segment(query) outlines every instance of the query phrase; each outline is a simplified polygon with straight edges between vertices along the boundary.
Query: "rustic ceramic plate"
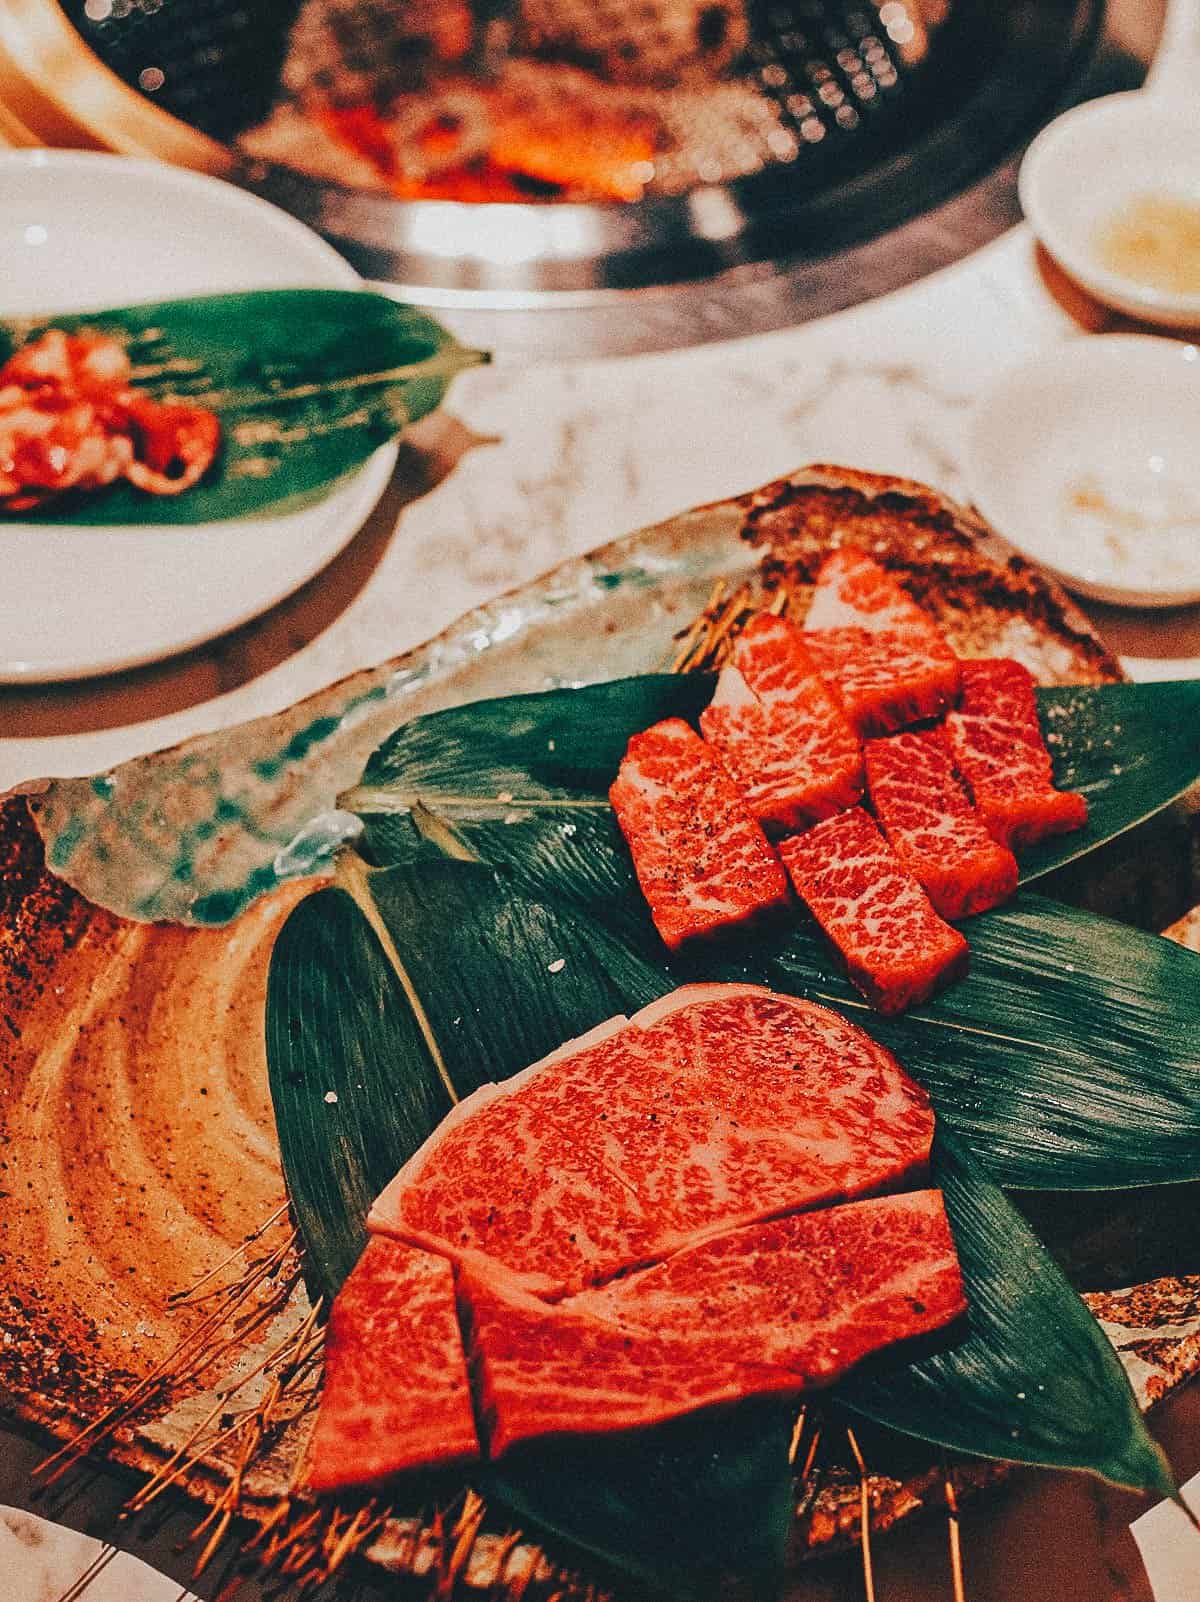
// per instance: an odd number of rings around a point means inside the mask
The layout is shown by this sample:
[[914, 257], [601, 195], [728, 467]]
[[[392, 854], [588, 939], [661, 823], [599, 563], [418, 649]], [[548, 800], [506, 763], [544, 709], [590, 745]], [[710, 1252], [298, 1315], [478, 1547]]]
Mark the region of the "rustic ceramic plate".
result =
[[[965, 513], [917, 485], [833, 469], [810, 469], [740, 499], [702, 508], [629, 536], [465, 617], [437, 639], [402, 658], [357, 674], [281, 714], [198, 739], [94, 777], [37, 784], [0, 807], [0, 970], [8, 1092], [0, 1106], [7, 1199], [1, 1213], [0, 1384], [13, 1410], [64, 1437], [89, 1426], [99, 1449], [150, 1474], [169, 1473], [206, 1500], [261, 1517], [284, 1496], [309, 1424], [319, 1362], [299, 1260], [289, 1233], [266, 1077], [261, 1025], [268, 954], [281, 920], [355, 824], [333, 804], [380, 739], [407, 717], [471, 699], [662, 668], [719, 581], [756, 584], [762, 564], [800, 593], [825, 551], [845, 538], [880, 554], [901, 571], [962, 653], [1018, 655], [1044, 682], [1101, 682], [1119, 677], [1118, 666], [1070, 602]], [[1200, 1279], [1162, 1279], [1092, 1299], [1147, 1406], [1200, 1364]], [[505, 1520], [469, 1497], [448, 1523], [430, 1527], [406, 1509], [368, 1533], [374, 1558], [419, 1573], [459, 1565], [471, 1584], [511, 1582], [544, 1557], [507, 1537]], [[1137, 873], [1129, 869], [1130, 842], [1086, 860], [1088, 898], [1114, 912], [1158, 882], [1177, 893], [1188, 843], [1158, 826], [1136, 834]], [[872, 1461], [873, 1518], [880, 1527], [944, 1496], [941, 1473], [912, 1444], [901, 1457]], [[834, 1472], [796, 1525], [797, 1554], [853, 1537], [858, 1525], [858, 1480]], [[993, 1464], [956, 1469], [961, 1485], [996, 1476]], [[139, 1406], [104, 1418], [137, 1385]], [[323, 1529], [327, 1553], [346, 1535], [346, 1525]]]

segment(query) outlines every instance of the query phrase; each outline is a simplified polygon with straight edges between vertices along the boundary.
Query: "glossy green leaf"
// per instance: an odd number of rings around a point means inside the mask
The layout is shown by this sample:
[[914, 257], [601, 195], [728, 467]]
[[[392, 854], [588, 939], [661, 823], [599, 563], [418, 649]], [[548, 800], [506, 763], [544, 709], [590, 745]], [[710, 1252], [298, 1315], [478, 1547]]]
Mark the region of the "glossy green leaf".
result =
[[[506, 870], [514, 887], [534, 897], [551, 894], [560, 902], [600, 914], [609, 928], [637, 944], [647, 923], [627, 850], [606, 797], [632, 733], [668, 716], [696, 720], [712, 695], [712, 676], [665, 674], [628, 678], [592, 686], [480, 702], [410, 721], [371, 757], [359, 786], [339, 804], [362, 815], [365, 827], [364, 849], [374, 862], [397, 863], [438, 851], [478, 858]], [[656, 958], [665, 954], [654, 936], [639, 943]]]
[[599, 930], [577, 925], [568, 913], [517, 899], [490, 868], [441, 859], [419, 866], [366, 873], [351, 857], [343, 865], [345, 888], [321, 889], [295, 907], [275, 943], [269, 974], [266, 1019], [270, 1082], [284, 1170], [317, 1282], [325, 1292], [335, 1293], [362, 1249], [364, 1221], [371, 1202], [456, 1101], [490, 1080], [504, 1079], [627, 1006], [641, 1006], [672, 988], [670, 978]]
[[400, 983], [376, 936], [346, 891], [326, 888], [301, 901], [282, 928], [272, 952], [266, 1007], [266, 1040], [271, 1092], [285, 1177], [292, 1205], [307, 1248], [306, 1263], [315, 1291], [334, 1294], [362, 1252], [368, 1207], [408, 1153], [418, 1148], [452, 1105]]
[[1057, 1468], [1088, 1469], [1116, 1484], [1165, 1496], [1175, 1494], [1170, 1468], [1146, 1428], [1116, 1354], [1088, 1310], [1008, 1200], [944, 1134], [934, 1149], [934, 1178], [942, 1188], [963, 1271], [969, 1306], [968, 1335], [946, 1349], [903, 1366], [863, 1371], [843, 1382], [837, 1396], [845, 1405], [895, 1429], [958, 1451]]
[[1046, 1190], [1110, 1189], [1200, 1179], [1200, 956], [1172, 942], [1028, 893], [965, 925], [972, 952], [969, 975], [936, 998], [898, 1019], [876, 1016], [834, 968], [823, 940], [810, 921], [791, 932], [755, 971], [772, 986], [831, 1003], [852, 1016], [891, 1049], [930, 1093], [939, 1115], [974, 1151], [997, 1181], [1010, 1187]]
[[[423, 832], [413, 826], [411, 808], [417, 802], [456, 833], [464, 850], [506, 866], [535, 893], [545, 888], [583, 905], [622, 898], [633, 884], [627, 853], [604, 802], [630, 736], [659, 719], [678, 715], [694, 722], [712, 694], [712, 675], [646, 675], [585, 687], [483, 701], [418, 719], [402, 727], [371, 757], [360, 784], [343, 801], [365, 819], [369, 851], [381, 862], [409, 860]], [[1031, 881], [1121, 835], [1161, 810], [1200, 779], [1200, 680], [1043, 689], [1037, 695], [1059, 786], [1081, 790], [1088, 800], [1091, 818], [1085, 830], [1050, 840], [1022, 855], [1022, 882]]]
[[[285, 1169], [316, 1280], [334, 1292], [359, 1249], [368, 1202], [418, 1146], [448, 1105], [447, 1081], [462, 1095], [489, 1077], [503, 1078], [614, 1012], [632, 1010], [669, 988], [672, 978], [571, 912], [516, 896], [500, 874], [471, 862], [433, 861], [390, 870], [345, 872], [350, 890], [319, 891], [294, 910], [277, 944], [268, 989], [268, 1059]], [[973, 1303], [972, 1326], [960, 1348], [904, 1364], [886, 1355], [845, 1394], [853, 1405], [904, 1430], [977, 1453], [1088, 1468], [1124, 1483], [1162, 1487], [1164, 1468], [1143, 1434], [1119, 1367], [1085, 1308], [994, 1186], [974, 1172], [971, 1159], [943, 1149], [937, 1159]], [[755, 1403], [625, 1435], [533, 1444], [485, 1472], [480, 1487], [541, 1527], [643, 1579], [703, 1590], [722, 1568], [769, 1571], [780, 1558], [791, 1514], [786, 1409]], [[928, 1418], [909, 1398], [932, 1396]]]
[[1083, 831], [1049, 839], [1021, 853], [1021, 881], [1026, 884], [1087, 853], [1102, 841], [1113, 839], [1153, 815], [1200, 779], [1200, 679], [1087, 687], [1069, 686], [1038, 689], [1039, 713], [1053, 761], [1055, 782], [1060, 788], [1080, 791], [1089, 803], [1089, 824]]
[[[940, 1114], [1007, 1185], [1043, 1189], [1096, 1189], [1200, 1178], [1200, 957], [1167, 941], [1031, 895], [970, 921], [971, 974], [933, 1002], [900, 1019], [882, 1019], [866, 1007], [812, 921], [800, 911], [792, 929], [669, 961], [652, 927], [606, 793], [630, 734], [665, 715], [695, 716], [711, 692], [711, 679], [665, 675], [480, 703], [416, 720], [398, 731], [372, 759], [360, 786], [343, 800], [364, 815], [366, 848], [377, 861], [404, 861], [436, 850], [471, 855], [504, 869], [517, 890], [576, 908], [682, 980], [720, 976], [763, 982], [848, 1009], [928, 1087]], [[1129, 685], [1047, 692], [1047, 724], [1063, 777], [1087, 790], [1094, 814], [1088, 839], [1133, 825], [1154, 801], [1160, 808], [1197, 775], [1197, 718], [1182, 715], [1200, 691], [1200, 681], [1181, 685]], [[1167, 692], [1167, 712], [1155, 711], [1159, 692]], [[1053, 712], [1070, 695], [1070, 718]]]
[[[448, 1083], [460, 1098], [490, 1078], [503, 1079], [616, 1012], [636, 1009], [670, 988], [670, 980], [600, 932], [576, 924], [569, 915], [519, 899], [489, 868], [441, 860], [416, 867], [346, 875], [351, 889], [319, 890], [294, 909], [275, 944], [268, 985], [267, 1042], [270, 1082], [285, 1173], [315, 1287], [334, 1295], [362, 1249], [370, 1202], [450, 1108]], [[718, 1429], [708, 1415], [677, 1420], [652, 1430], [595, 1439], [534, 1444], [481, 1472], [480, 1488], [569, 1544], [649, 1581], [695, 1594], [728, 1573], [775, 1572], [781, 1564], [793, 1507], [788, 1452], [794, 1409], [759, 1402], [724, 1416]]]
[[794, 1514], [793, 1479], [788, 1456], [796, 1408], [756, 1400], [716, 1414], [707, 1410], [629, 1434], [535, 1443], [509, 1453], [486, 1471], [479, 1488], [557, 1537], [658, 1588], [689, 1598], [719, 1593], [732, 1576], [770, 1593], [782, 1569]]
[[291, 512], [319, 498], [379, 448], [439, 405], [453, 374], [487, 359], [457, 342], [427, 314], [383, 296], [357, 290], [255, 290], [0, 325], [0, 361], [12, 347], [50, 327], [97, 330], [118, 338], [128, 349], [137, 386], [158, 397], [178, 396], [215, 411], [222, 421], [223, 447], [217, 463], [201, 483], [178, 496], [150, 496], [124, 484], [21, 514], [21, 520], [41, 523], [177, 525]]

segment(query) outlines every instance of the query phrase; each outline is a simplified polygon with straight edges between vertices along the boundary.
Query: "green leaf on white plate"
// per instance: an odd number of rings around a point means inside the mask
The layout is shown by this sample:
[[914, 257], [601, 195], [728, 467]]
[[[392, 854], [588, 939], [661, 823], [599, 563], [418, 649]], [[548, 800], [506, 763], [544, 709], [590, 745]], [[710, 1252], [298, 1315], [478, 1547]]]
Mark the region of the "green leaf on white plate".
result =
[[894, 1429], [957, 1451], [1056, 1468], [1088, 1469], [1113, 1483], [1162, 1496], [1176, 1495], [1170, 1467], [1146, 1428], [1118, 1358], [1089, 1311], [1001, 1191], [942, 1133], [935, 1147], [933, 1177], [942, 1188], [963, 1272], [969, 1307], [967, 1336], [943, 1350], [898, 1368], [873, 1367], [845, 1380], [837, 1393], [842, 1404]]
[[460, 345], [426, 313], [381, 295], [355, 290], [297, 289], [241, 292], [0, 324], [0, 362], [13, 348], [51, 327], [109, 333], [124, 344], [132, 361], [136, 386], [159, 398], [178, 397], [217, 412], [224, 439], [218, 461], [199, 484], [176, 496], [148, 495], [123, 482], [18, 514], [22, 523], [179, 525], [286, 513], [317, 501], [379, 448], [439, 405], [454, 374], [487, 358]]

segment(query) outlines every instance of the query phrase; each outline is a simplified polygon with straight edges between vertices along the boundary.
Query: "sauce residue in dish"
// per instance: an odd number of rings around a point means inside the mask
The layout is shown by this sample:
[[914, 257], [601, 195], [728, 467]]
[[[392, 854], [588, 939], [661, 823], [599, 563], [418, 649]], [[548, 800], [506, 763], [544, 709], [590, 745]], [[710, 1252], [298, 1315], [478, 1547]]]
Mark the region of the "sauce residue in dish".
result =
[[1148, 288], [1175, 295], [1200, 295], [1200, 202], [1163, 194], [1145, 194], [1124, 205], [1119, 212], [1108, 217], [1097, 231], [1096, 244], [1103, 267]]
[[1072, 551], [1074, 566], [1083, 566], [1089, 578], [1153, 588], [1184, 580], [1193, 580], [1200, 571], [1200, 481], [1186, 482], [1167, 473], [1164, 458], [1152, 455], [1140, 468], [1122, 474], [1110, 466], [1081, 474], [1068, 482], [1063, 491], [1060, 526], [1064, 551]]

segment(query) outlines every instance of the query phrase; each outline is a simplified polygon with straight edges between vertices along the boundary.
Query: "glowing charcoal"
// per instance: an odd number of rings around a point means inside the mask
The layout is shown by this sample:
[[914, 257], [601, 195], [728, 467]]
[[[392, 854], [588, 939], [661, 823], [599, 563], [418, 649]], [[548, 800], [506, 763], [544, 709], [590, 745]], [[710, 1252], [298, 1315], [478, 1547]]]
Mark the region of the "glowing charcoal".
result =
[[845, 960], [850, 979], [879, 1011], [894, 1014], [928, 997], [967, 971], [968, 951], [966, 940], [939, 917], [922, 887], [904, 867], [867, 813], [856, 807], [782, 843], [781, 852], [795, 888]]
[[805, 632], [805, 643], [822, 678], [837, 695], [851, 724], [864, 737], [886, 734], [911, 724], [941, 717], [958, 697], [959, 661], [936, 633], [923, 637], [897, 631], [870, 632], [857, 626]]
[[928, 1099], [884, 1048], [832, 1010], [751, 985], [686, 986], [629, 1019], [617, 1017], [502, 1084], [486, 1086], [459, 1104], [380, 1196], [370, 1214], [369, 1229], [403, 1238], [541, 1298], [570, 1294], [718, 1232], [780, 1213], [921, 1182], [927, 1166], [934, 1123]]
[[862, 757], [858, 739], [838, 704], [818, 675], [799, 629], [782, 618], [762, 614], [752, 620], [738, 640], [730, 664], [722, 671], [712, 703], [701, 716], [701, 729], [707, 741], [717, 749], [753, 813], [767, 831], [774, 834], [797, 830], [858, 802], [863, 790]]
[[372, 1239], [332, 1305], [324, 1351], [324, 1385], [318, 1417], [306, 1457], [305, 1482], [312, 1491], [327, 1491], [372, 1482], [415, 1467], [450, 1466], [474, 1461], [481, 1456], [457, 1315], [453, 1271], [446, 1260], [390, 1240]]
[[656, 1265], [552, 1306], [489, 1279], [466, 1278], [481, 1412], [493, 1458], [522, 1439], [549, 1434], [597, 1432], [647, 1426], [698, 1408], [770, 1393], [796, 1395], [832, 1384], [860, 1361], [883, 1347], [942, 1328], [966, 1310], [960, 1271], [939, 1190], [926, 1190], [771, 1220], [720, 1235]]
[[1020, 663], [1005, 658], [963, 662], [961, 707], [946, 718], [945, 737], [955, 764], [971, 789], [975, 804], [994, 839], [1013, 850], [1020, 850], [1049, 836], [1074, 830], [1086, 824], [1088, 813], [1085, 797], [1053, 788], [1051, 760], [1042, 736], [1037, 710], [1034, 679]]
[[871, 800], [878, 822], [899, 859], [925, 889], [937, 913], [952, 921], [992, 908], [1010, 898], [1017, 886], [1018, 866], [1013, 853], [993, 839], [962, 786], [938, 734], [909, 732], [867, 742], [864, 755]]
[[714, 751], [682, 720], [669, 718], [632, 738], [609, 795], [657, 930], [672, 951], [687, 942], [751, 924], [789, 905], [787, 878], [773, 849]]

